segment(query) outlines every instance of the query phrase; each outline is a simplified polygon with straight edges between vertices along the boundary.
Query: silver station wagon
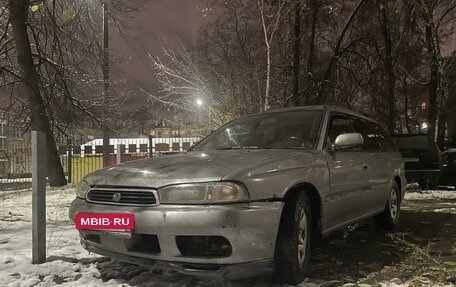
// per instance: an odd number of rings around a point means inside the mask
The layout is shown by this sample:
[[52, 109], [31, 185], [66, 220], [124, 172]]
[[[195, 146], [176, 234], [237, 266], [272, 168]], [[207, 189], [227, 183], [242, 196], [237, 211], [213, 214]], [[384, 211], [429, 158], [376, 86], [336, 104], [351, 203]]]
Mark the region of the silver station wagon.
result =
[[69, 217], [75, 221], [79, 214], [128, 214], [134, 216], [134, 227], [130, 230], [79, 230], [82, 245], [86, 250], [119, 260], [173, 270], [188, 274], [230, 279], [273, 274], [278, 281], [297, 284], [305, 278], [309, 263], [311, 243], [322, 236], [355, 222], [371, 217], [382, 230], [392, 231], [398, 223], [401, 203], [404, 196], [406, 183], [403, 159], [385, 131], [373, 120], [363, 115], [343, 108], [328, 106], [309, 106], [264, 112], [234, 120], [223, 126], [183, 154], [151, 158], [110, 167], [90, 174], [77, 187], [77, 198], [70, 204]]

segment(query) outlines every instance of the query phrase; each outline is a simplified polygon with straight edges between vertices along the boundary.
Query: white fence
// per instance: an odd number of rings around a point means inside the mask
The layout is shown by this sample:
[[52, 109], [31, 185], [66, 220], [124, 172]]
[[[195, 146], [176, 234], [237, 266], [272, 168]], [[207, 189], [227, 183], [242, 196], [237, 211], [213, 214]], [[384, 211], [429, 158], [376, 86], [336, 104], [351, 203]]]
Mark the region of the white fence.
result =
[[[117, 146], [119, 145], [123, 146], [123, 153], [129, 154], [133, 154], [165, 152], [182, 152], [187, 150], [201, 139], [198, 137], [175, 137], [173, 138], [112, 138], [109, 142], [111, 154], [117, 154]], [[86, 155], [93, 155], [102, 153], [103, 139], [95, 139], [81, 145], [79, 154], [83, 157]], [[77, 153], [74, 150], [73, 153]]]

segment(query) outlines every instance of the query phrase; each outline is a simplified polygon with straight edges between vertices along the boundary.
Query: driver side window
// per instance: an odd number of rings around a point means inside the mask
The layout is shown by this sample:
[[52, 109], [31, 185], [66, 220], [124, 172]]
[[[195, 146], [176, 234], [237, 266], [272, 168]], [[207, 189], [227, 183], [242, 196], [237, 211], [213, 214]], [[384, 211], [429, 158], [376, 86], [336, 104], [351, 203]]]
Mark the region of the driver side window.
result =
[[351, 122], [347, 117], [339, 115], [332, 115], [331, 118], [329, 130], [328, 135], [328, 139], [331, 144], [334, 144], [335, 140], [339, 134], [351, 133], [355, 132], [355, 130]]

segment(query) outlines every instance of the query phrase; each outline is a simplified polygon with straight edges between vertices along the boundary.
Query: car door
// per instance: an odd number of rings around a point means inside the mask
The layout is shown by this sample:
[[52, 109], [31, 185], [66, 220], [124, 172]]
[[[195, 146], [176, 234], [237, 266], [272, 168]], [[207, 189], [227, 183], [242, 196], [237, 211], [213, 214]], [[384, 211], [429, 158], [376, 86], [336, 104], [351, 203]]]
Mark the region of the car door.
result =
[[[373, 133], [375, 137], [379, 143], [381, 148], [380, 159], [383, 159], [378, 163], [381, 163], [380, 171], [381, 171], [379, 180], [376, 181], [380, 184], [376, 187], [385, 190], [386, 195], [385, 196], [385, 200], [389, 199], [391, 182], [394, 172], [403, 168], [403, 159], [401, 155], [397, 150], [391, 138], [387, 132], [378, 124], [373, 122], [368, 122], [369, 126], [373, 129]], [[384, 206], [379, 207], [383, 208]]]
[[334, 150], [331, 146], [338, 135], [346, 133], [351, 133], [355, 132], [352, 122], [347, 115], [335, 113], [331, 113], [329, 123], [327, 129], [327, 140], [326, 155], [330, 178], [330, 190], [329, 195], [325, 200], [328, 229], [336, 228], [358, 217], [363, 215], [362, 207], [363, 203], [359, 200], [362, 196], [363, 192], [368, 188], [368, 184], [365, 179], [365, 172], [363, 167], [364, 161], [364, 157], [358, 148], [339, 150]]
[[392, 175], [391, 160], [387, 151], [383, 149], [378, 140], [379, 136], [378, 132], [374, 130], [366, 120], [352, 115], [351, 117], [355, 130], [363, 136], [364, 143], [360, 150], [362, 154], [363, 160], [364, 175], [368, 188], [361, 192], [358, 199], [362, 205], [360, 209], [364, 214], [368, 214], [384, 208], [389, 195], [390, 182]]

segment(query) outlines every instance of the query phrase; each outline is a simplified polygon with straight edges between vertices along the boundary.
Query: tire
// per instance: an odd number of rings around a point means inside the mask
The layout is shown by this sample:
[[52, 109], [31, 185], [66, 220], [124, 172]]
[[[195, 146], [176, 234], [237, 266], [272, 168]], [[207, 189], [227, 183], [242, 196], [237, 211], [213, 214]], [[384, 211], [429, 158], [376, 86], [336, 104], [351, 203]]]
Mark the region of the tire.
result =
[[386, 204], [385, 209], [383, 212], [375, 216], [374, 219], [376, 225], [380, 230], [388, 232], [394, 232], [398, 224], [400, 215], [400, 205], [401, 201], [400, 192], [399, 188], [396, 182], [393, 183], [390, 189], [390, 195]]
[[295, 195], [285, 202], [277, 237], [275, 253], [275, 277], [276, 281], [295, 285], [300, 283], [305, 279], [310, 257], [312, 232], [311, 204], [306, 192], [302, 192]]

